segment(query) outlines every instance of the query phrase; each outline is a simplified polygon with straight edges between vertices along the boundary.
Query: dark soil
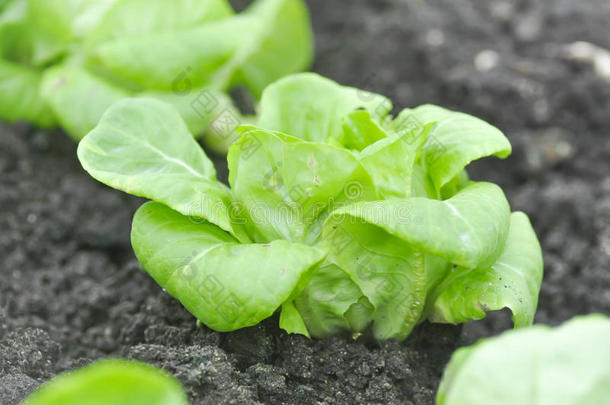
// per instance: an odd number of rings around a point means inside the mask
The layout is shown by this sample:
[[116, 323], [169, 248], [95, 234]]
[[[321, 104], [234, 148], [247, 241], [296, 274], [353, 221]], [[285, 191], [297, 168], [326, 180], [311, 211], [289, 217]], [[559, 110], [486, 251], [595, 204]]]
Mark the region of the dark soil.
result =
[[[75, 158], [75, 145], [61, 133], [41, 132], [24, 125], [3, 125], [0, 134], [0, 404], [14, 404], [53, 375], [107, 356], [122, 356], [146, 361], [168, 370], [183, 383], [194, 403], [383, 404], [431, 404], [444, 366], [456, 347], [510, 328], [509, 314], [502, 312], [463, 327], [424, 324], [404, 343], [387, 342], [377, 346], [341, 338], [313, 341], [279, 332], [275, 318], [247, 330], [220, 334], [195, 325], [195, 319], [140, 270], [129, 243], [130, 217], [141, 201], [102, 186], [85, 174]], [[513, 207], [529, 213], [544, 248], [545, 274], [536, 322], [558, 324], [577, 314], [610, 311], [610, 84], [588, 63], [566, 58], [565, 45], [585, 40], [610, 50], [610, 4], [607, 0], [483, 1], [470, 0], [386, 1], [355, 0], [345, 1], [311, 0], [310, 4], [317, 38], [316, 71], [347, 84], [355, 85], [389, 95], [399, 107], [433, 102], [481, 116], [503, 129], [514, 145], [514, 155], [505, 161], [489, 159], [474, 166], [474, 177], [498, 182], [505, 190]]]

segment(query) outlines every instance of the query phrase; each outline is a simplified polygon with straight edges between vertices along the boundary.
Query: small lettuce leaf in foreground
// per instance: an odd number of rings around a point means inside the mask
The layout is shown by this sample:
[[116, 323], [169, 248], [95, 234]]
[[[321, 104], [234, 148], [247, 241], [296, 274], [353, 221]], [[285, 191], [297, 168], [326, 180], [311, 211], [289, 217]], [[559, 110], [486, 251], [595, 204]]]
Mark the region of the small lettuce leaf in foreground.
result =
[[199, 319], [208, 326], [218, 331], [228, 331], [256, 324], [270, 316], [284, 303], [295, 297], [305, 286], [325, 256], [323, 252], [304, 245], [278, 240], [265, 244], [241, 244], [212, 223], [197, 223], [159, 203], [150, 202], [143, 205], [134, 216], [132, 232], [132, 244], [137, 257], [152, 277]]
[[176, 379], [165, 372], [143, 363], [117, 359], [111, 359], [98, 361], [75, 371], [64, 373], [43, 385], [36, 391], [24, 400], [20, 405], [109, 405], [188, 405], [188, 400], [184, 391], [180, 384]]
[[602, 315], [595, 314], [575, 318], [556, 328], [539, 325], [530, 328], [506, 332], [497, 337], [481, 340], [473, 346], [462, 348], [455, 352], [444, 373], [436, 399], [437, 405], [486, 405], [491, 404], [504, 405], [523, 404], [556, 405], [606, 404], [610, 394], [610, 319]]
[[[435, 185], [427, 150], [431, 135], [451, 140], [453, 135], [439, 130], [453, 112], [446, 111], [422, 125], [403, 111], [399, 120], [387, 114], [381, 120], [368, 110], [362, 110], [356, 89], [346, 88], [311, 73], [284, 78], [265, 91], [266, 117], [273, 129], [250, 126], [237, 128], [242, 137], [229, 148], [228, 161], [230, 189], [216, 180], [211, 163], [192, 138], [178, 115], [169, 105], [154, 100], [127, 99], [110, 108], [96, 128], [81, 141], [78, 155], [85, 169], [105, 184], [157, 201], [145, 204], [133, 219], [132, 245], [143, 267], [155, 280], [206, 325], [222, 332], [252, 325], [278, 311], [281, 329], [317, 338], [341, 333], [366, 334], [377, 339], [404, 340], [417, 324], [427, 319], [438, 322], [464, 322], [483, 317], [486, 311], [510, 307], [516, 327], [531, 324], [536, 307], [542, 272], [541, 250], [525, 213], [512, 213], [503, 191], [493, 183], [469, 181], [464, 168], [464, 156], [483, 157], [478, 143], [498, 139], [493, 131], [465, 138], [458, 152], [447, 147], [443, 160], [451, 168], [452, 177]], [[306, 89], [316, 89], [291, 101], [286, 95]], [[461, 118], [471, 130], [474, 118]]]
[[432, 296], [436, 296], [429, 318], [435, 322], [459, 323], [474, 319], [482, 319], [487, 311], [500, 310], [508, 306], [513, 313], [513, 321], [516, 327], [528, 326], [532, 323], [537, 305], [537, 295], [542, 279], [542, 258], [540, 246], [527, 216], [521, 212], [513, 212], [511, 216], [509, 234], [502, 253], [491, 267], [482, 266], [472, 270], [462, 267], [456, 267], [436, 289]]

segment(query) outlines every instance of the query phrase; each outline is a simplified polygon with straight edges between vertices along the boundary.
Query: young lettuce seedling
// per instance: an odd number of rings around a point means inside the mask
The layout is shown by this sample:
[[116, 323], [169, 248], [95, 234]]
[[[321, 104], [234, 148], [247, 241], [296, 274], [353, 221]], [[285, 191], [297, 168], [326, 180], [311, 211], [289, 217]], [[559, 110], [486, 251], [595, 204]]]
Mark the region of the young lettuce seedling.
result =
[[473, 346], [462, 348], [455, 352], [445, 371], [436, 400], [437, 405], [480, 405], [495, 404], [500, 405], [527, 404], [554, 405], [606, 404], [610, 395], [610, 319], [604, 315], [595, 314], [574, 318], [556, 329], [541, 324], [522, 330], [505, 332], [500, 336], [479, 341]]
[[154, 97], [171, 104], [180, 112], [192, 133], [199, 135], [205, 131], [224, 141], [234, 129], [213, 122], [216, 117], [237, 121], [242, 120], [225, 91], [236, 85], [244, 85], [257, 100], [265, 86], [278, 78], [307, 68], [311, 62], [313, 50], [311, 29], [307, 10], [302, 0], [258, 0], [242, 13], [235, 14], [227, 0], [103, 0], [99, 1], [83, 0], [12, 0], [0, 14], [0, 118], [7, 121], [26, 120], [45, 128], [59, 124], [78, 141], [96, 125], [103, 112], [114, 102], [125, 97]]
[[241, 126], [241, 138], [228, 150], [229, 188], [216, 180], [215, 168], [195, 141], [179, 115], [168, 105], [151, 99], [129, 99], [118, 102], [105, 113], [97, 127], [79, 143], [78, 156], [82, 165], [93, 177], [110, 186], [154, 201], [144, 204], [133, 217], [132, 244], [138, 259], [151, 276], [202, 322], [215, 330], [228, 331], [256, 324], [280, 309], [280, 326], [288, 332], [320, 337], [346, 332], [359, 333], [371, 331], [376, 339], [404, 339], [420, 321], [456, 323], [483, 318], [488, 311], [510, 307], [516, 327], [532, 324], [542, 276], [542, 261], [540, 245], [525, 213], [512, 212], [501, 188], [491, 183], [469, 181], [464, 168], [470, 161], [491, 155], [506, 157], [512, 148], [499, 129], [468, 115], [429, 105], [404, 110], [396, 118], [389, 115], [391, 104], [385, 97], [337, 84], [312, 73], [286, 77], [267, 88], [262, 96], [259, 126]]
[[64, 373], [43, 385], [20, 404], [25, 405], [163, 405], [188, 405], [185, 392], [178, 381], [164, 372], [146, 364], [138, 362], [116, 359], [98, 361], [75, 371]]

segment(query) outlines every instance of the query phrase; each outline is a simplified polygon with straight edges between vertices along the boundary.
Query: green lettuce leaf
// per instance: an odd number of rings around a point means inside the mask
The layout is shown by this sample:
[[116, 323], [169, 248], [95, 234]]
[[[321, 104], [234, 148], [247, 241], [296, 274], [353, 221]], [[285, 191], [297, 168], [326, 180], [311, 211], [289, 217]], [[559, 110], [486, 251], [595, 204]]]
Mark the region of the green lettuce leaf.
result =
[[11, 3], [15, 0], [0, 0], [0, 12], [5, 10], [4, 9]]
[[401, 340], [405, 338], [420, 319], [424, 307], [426, 295], [426, 269], [428, 265], [424, 254], [404, 241], [389, 234], [380, 227], [343, 217], [335, 213], [325, 224], [324, 239], [320, 246], [329, 251], [329, 260], [344, 270], [372, 305], [374, 309], [371, 318], [373, 322], [373, 331], [375, 338], [382, 340], [391, 338]]
[[147, 91], [137, 94], [137, 97], [152, 98], [168, 103], [177, 110], [185, 122], [191, 134], [197, 137], [205, 134], [206, 149], [226, 156], [228, 145], [238, 138], [237, 127], [247, 122], [249, 118], [242, 116], [228, 95], [208, 88], [200, 88], [192, 91], [189, 95], [168, 91]]
[[388, 134], [371, 116], [370, 112], [366, 110], [356, 110], [343, 117], [343, 126], [342, 124], [343, 133], [337, 138], [338, 144], [350, 149], [361, 151], [370, 145], [388, 136]]
[[343, 139], [343, 118], [357, 109], [366, 109], [377, 122], [383, 120], [391, 109], [392, 105], [388, 99], [382, 96], [354, 88], [341, 86], [335, 82], [312, 73], [303, 73], [289, 76], [277, 81], [265, 89], [261, 98], [258, 126], [265, 129], [279, 131], [307, 141], [324, 142]]
[[78, 157], [84, 169], [93, 177], [110, 186], [138, 196], [146, 197], [163, 203], [183, 214], [204, 219], [241, 238], [247, 238], [234, 228], [229, 215], [231, 200], [231, 191], [216, 180], [215, 168], [189, 132], [179, 114], [166, 104], [155, 99], [122, 99], [106, 111], [97, 127], [80, 142], [78, 149]]
[[373, 130], [368, 133], [380, 131], [387, 136], [367, 146], [357, 155], [361, 163], [372, 177], [378, 193], [383, 199], [396, 198], [403, 198], [411, 196], [412, 190], [412, 182], [414, 167], [419, 156], [418, 152], [426, 138], [426, 133], [417, 128], [406, 128], [390, 135], [380, 128], [375, 128], [374, 123], [366, 111], [358, 111], [361, 115], [360, 122]]
[[574, 318], [555, 329], [542, 325], [506, 332], [497, 337], [482, 340], [472, 346], [460, 349], [455, 353], [446, 369], [436, 397], [437, 405], [529, 404], [554, 405], [604, 404], [610, 396], [610, 319], [604, 315], [596, 314]]
[[463, 188], [468, 185], [470, 180], [467, 171], [464, 169], [457, 175], [451, 180], [442, 187], [440, 191], [440, 197], [443, 201], [452, 197]]
[[104, 43], [92, 51], [90, 63], [98, 69], [102, 69], [126, 83], [132, 83], [135, 89], [175, 90], [177, 80], [186, 74], [192, 86], [216, 86], [223, 91], [226, 87], [223, 80], [213, 75], [230, 60], [241, 46], [256, 32], [260, 23], [258, 20], [242, 16], [236, 17], [182, 30], [125, 39], [121, 38], [114, 41]]
[[492, 266], [473, 269], [457, 267], [447, 276], [432, 295], [436, 297], [429, 318], [435, 322], [457, 323], [484, 318], [487, 311], [499, 310], [508, 307], [513, 312], [513, 321], [516, 327], [530, 326], [533, 321], [538, 299], [538, 293], [542, 279], [543, 264], [540, 246], [527, 216], [521, 212], [513, 212], [511, 216], [509, 234], [502, 253]]
[[41, 83], [41, 93], [43, 98], [53, 110], [57, 120], [67, 133], [75, 140], [79, 140], [95, 127], [105, 110], [115, 102], [127, 96], [128, 93], [93, 75], [86, 70], [76, 65], [67, 64], [53, 67], [46, 70]]
[[322, 265], [302, 292], [295, 301], [296, 307], [310, 334], [318, 339], [338, 334], [347, 331], [359, 331], [365, 328], [369, 322], [371, 312], [364, 314], [365, 321], [351, 324], [347, 312], [353, 307], [359, 306], [359, 300], [364, 297], [361, 291], [348, 275], [335, 264], [327, 262]]
[[241, 137], [230, 149], [228, 155], [229, 181], [235, 197], [241, 204], [248, 220], [246, 228], [255, 241], [262, 242], [280, 239], [311, 244], [318, 238], [324, 215], [337, 204], [364, 199], [375, 199], [375, 194], [371, 179], [354, 155], [344, 149], [321, 143], [305, 142], [300, 139], [251, 127]]
[[109, 404], [118, 405], [185, 405], [189, 403], [184, 390], [176, 379], [165, 372], [143, 363], [118, 359], [107, 359], [98, 361], [77, 370], [65, 373], [44, 384], [35, 392], [26, 398], [21, 404], [26, 405], [105, 405]]
[[435, 189], [431, 179], [426, 171], [426, 167], [424, 163], [419, 159], [414, 163], [411, 181], [411, 196], [418, 197], [425, 197], [433, 199], [440, 199], [439, 192]]
[[11, 122], [21, 120], [27, 120], [35, 123], [39, 126], [45, 128], [51, 127], [56, 123], [52, 112], [40, 93], [41, 75], [38, 71], [0, 59], [0, 119]]
[[492, 183], [480, 182], [473, 182], [448, 200], [442, 201], [419, 197], [368, 202], [358, 202], [333, 211], [329, 226], [334, 222], [341, 222], [345, 216], [356, 218], [382, 228], [391, 235], [395, 236], [425, 251], [443, 258], [452, 263], [471, 268], [493, 264], [502, 252], [509, 231], [510, 211], [508, 203], [501, 189]]
[[511, 145], [499, 129], [475, 117], [462, 113], [452, 111], [433, 105], [424, 105], [411, 110], [404, 110], [396, 120], [400, 122], [411, 119], [425, 126], [430, 124], [434, 125], [427, 138], [423, 151], [428, 173], [437, 191], [445, 184], [455, 177], [467, 165], [472, 161], [488, 156], [494, 155], [501, 158], [507, 157], [511, 152]]
[[92, 28], [96, 26], [99, 21], [114, 0], [16, 0], [3, 13], [0, 17], [0, 48], [3, 48], [3, 55], [11, 60], [28, 65], [41, 66], [54, 62], [70, 51], [71, 46], [78, 41], [83, 39]]
[[132, 243], [136, 255], [147, 272], [171, 295], [177, 298], [189, 311], [210, 328], [221, 331], [228, 331], [256, 324], [274, 313], [281, 305], [290, 300], [303, 289], [325, 256], [323, 252], [308, 246], [279, 240], [266, 244], [242, 244], [211, 223], [197, 223], [159, 203], [150, 202], [143, 205], [134, 216], [132, 232]]
[[32, 56], [33, 52], [32, 37], [32, 30], [28, 23], [28, 0], [15, 0], [8, 4], [0, 16], [0, 56], [9, 61], [31, 67]]
[[[65, 27], [69, 27], [69, 40], [72, 42], [79, 42], [87, 38], [93, 30], [97, 28], [110, 9], [117, 3], [117, 0], [56, 0], [52, 1], [36, 0], [36, 6], [42, 7], [36, 12], [43, 19], [48, 8], [56, 9], [49, 13], [57, 15], [59, 19]], [[48, 27], [52, 30], [54, 28]]]
[[28, 0], [27, 29], [32, 40], [31, 44], [32, 48], [31, 63], [36, 66], [40, 66], [56, 58], [66, 51], [71, 38], [71, 34], [69, 17], [61, 7], [57, 7], [56, 2], [45, 0]]
[[279, 326], [288, 333], [295, 334], [300, 334], [305, 336], [310, 337], [310, 335], [304, 321], [299, 312], [296, 308], [293, 301], [286, 301], [282, 306], [280, 315]]
[[242, 48], [232, 64], [238, 68], [233, 79], [235, 83], [245, 84], [257, 99], [260, 98], [265, 87], [274, 81], [286, 75], [306, 70], [311, 64], [313, 57], [313, 35], [307, 8], [303, 0], [256, 0], [244, 13], [260, 22], [258, 30]]
[[114, 0], [112, 5], [90, 32], [86, 40], [87, 46], [92, 47], [108, 41], [145, 36], [197, 26], [207, 22], [214, 21], [228, 17], [234, 14], [233, 10], [227, 0], [174, 0], [170, 2], [163, 0]]
[[[86, 9], [93, 5], [93, 1], [81, 0], [28, 0], [28, 12], [26, 25], [32, 40], [32, 52], [31, 63], [38, 66], [43, 65], [54, 60], [66, 52], [70, 44], [75, 37], [72, 25]], [[109, 4], [108, 0], [99, 2], [97, 9], [103, 10], [105, 5]]]

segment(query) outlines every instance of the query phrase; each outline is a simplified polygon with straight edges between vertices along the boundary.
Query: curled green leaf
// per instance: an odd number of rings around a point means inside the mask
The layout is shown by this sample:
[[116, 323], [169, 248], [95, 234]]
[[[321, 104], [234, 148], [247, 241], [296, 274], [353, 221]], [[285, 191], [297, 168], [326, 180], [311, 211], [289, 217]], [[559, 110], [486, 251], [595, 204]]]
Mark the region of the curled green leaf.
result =
[[309, 333], [314, 337], [321, 338], [352, 330], [357, 332], [363, 330], [370, 321], [370, 312], [358, 317], [357, 322], [350, 323], [349, 309], [361, 305], [359, 301], [364, 297], [362, 292], [346, 273], [335, 264], [326, 262], [321, 266], [304, 290], [295, 301], [295, 305], [306, 325]]
[[343, 139], [342, 121], [343, 117], [360, 108], [367, 109], [375, 119], [379, 121], [385, 118], [392, 107], [391, 103], [386, 97], [355, 88], [340, 86], [335, 82], [312, 73], [302, 73], [281, 79], [266, 88], [262, 96], [258, 126], [265, 129], [279, 131], [307, 141], [324, 142], [334, 139]]
[[482, 120], [467, 114], [456, 112], [432, 105], [424, 105], [411, 110], [404, 110], [397, 119], [398, 121], [407, 120], [415, 120], [421, 125], [433, 125], [423, 149], [424, 158], [430, 178], [438, 191], [439, 189], [458, 174], [469, 163], [480, 158], [493, 155], [502, 158], [507, 157], [511, 152], [511, 145], [502, 132], [498, 129]]
[[105, 113], [97, 127], [80, 142], [77, 153], [83, 167], [95, 178], [125, 192], [159, 201], [184, 214], [207, 220], [239, 237], [239, 232], [234, 228], [230, 218], [231, 193], [229, 189], [217, 181], [214, 166], [192, 137], [178, 113], [167, 105], [157, 100], [141, 98], [120, 100]]
[[508, 203], [501, 189], [492, 183], [479, 182], [470, 184], [449, 200], [442, 201], [420, 197], [369, 202], [359, 202], [337, 209], [327, 221], [327, 228], [331, 229], [337, 223], [357, 223], [359, 219], [379, 227], [385, 231], [425, 251], [441, 257], [450, 262], [470, 268], [490, 265], [496, 260], [502, 251], [508, 234], [510, 213]]
[[502, 309], [506, 307], [510, 308], [513, 314], [513, 321], [516, 327], [530, 326], [533, 321], [538, 299], [537, 295], [542, 280], [543, 264], [540, 246], [527, 216], [521, 212], [513, 212], [511, 216], [509, 233], [501, 255], [490, 267], [484, 266], [473, 269], [458, 267], [452, 270], [431, 295], [435, 297], [430, 319], [435, 322], [458, 323], [485, 317], [486, 312]]
[[242, 244], [211, 223], [197, 223], [159, 203], [150, 202], [143, 205], [134, 216], [132, 232], [132, 244], [137, 257], [150, 275], [203, 323], [216, 330], [227, 331], [254, 325], [273, 314], [281, 305], [288, 302], [304, 288], [325, 256], [324, 252], [304, 245], [279, 240], [266, 244]]

